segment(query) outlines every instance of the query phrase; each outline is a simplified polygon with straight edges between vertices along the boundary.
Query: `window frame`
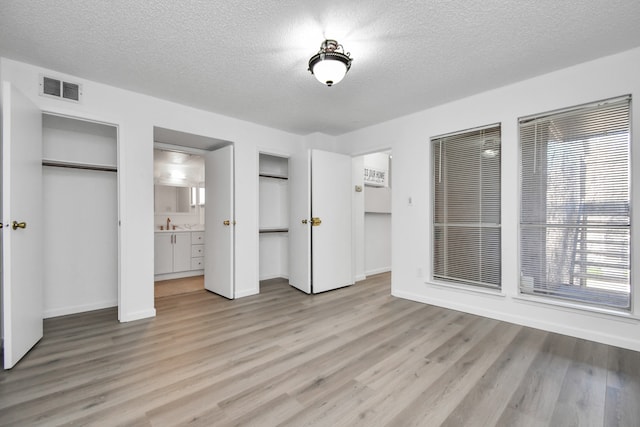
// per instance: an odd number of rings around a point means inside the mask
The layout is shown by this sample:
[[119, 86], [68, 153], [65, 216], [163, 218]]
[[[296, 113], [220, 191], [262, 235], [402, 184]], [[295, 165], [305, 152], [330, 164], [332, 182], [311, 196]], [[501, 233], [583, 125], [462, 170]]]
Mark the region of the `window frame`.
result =
[[[429, 258], [429, 279], [431, 284], [445, 287], [495, 295], [504, 295], [503, 276], [503, 256], [502, 252], [503, 238], [502, 232], [503, 228], [502, 210], [502, 174], [503, 170], [502, 159], [503, 127], [501, 121], [490, 124], [451, 132], [430, 137], [428, 144], [429, 156], [429, 174], [432, 181], [430, 188], [431, 198], [428, 218], [429, 224], [429, 249], [431, 254]], [[496, 130], [500, 140], [498, 147], [500, 156], [498, 170], [498, 176], [500, 184], [497, 194], [499, 198], [497, 208], [499, 222], [489, 228], [498, 229], [499, 233], [497, 241], [498, 245], [498, 282], [497, 286], [473, 281], [442, 278], [436, 275], [436, 199], [437, 195], [436, 186], [436, 156], [434, 150], [434, 145], [439, 140], [450, 137], [461, 136], [468, 133], [479, 132], [485, 130]], [[480, 228], [487, 228], [482, 224]]]
[[[634, 314], [636, 305], [633, 301], [637, 298], [634, 286], [634, 276], [633, 258], [634, 236], [633, 205], [634, 181], [633, 126], [632, 95], [628, 94], [604, 99], [598, 101], [583, 103], [553, 110], [544, 111], [540, 113], [517, 117], [518, 184], [517, 233], [517, 246], [518, 268], [519, 275], [516, 286], [517, 298], [551, 305], [585, 310], [591, 313], [602, 313], [627, 317]], [[528, 292], [523, 291], [523, 220], [522, 213], [524, 193], [523, 182], [523, 149], [522, 122], [526, 121], [544, 119], [548, 117], [559, 116], [574, 112], [579, 114], [592, 107], [622, 102], [626, 100], [629, 104], [628, 128], [629, 132], [628, 160], [629, 204], [628, 210], [629, 226], [629, 241], [628, 245], [629, 261], [629, 306], [624, 308], [617, 307], [583, 299], [571, 298], [565, 296]]]

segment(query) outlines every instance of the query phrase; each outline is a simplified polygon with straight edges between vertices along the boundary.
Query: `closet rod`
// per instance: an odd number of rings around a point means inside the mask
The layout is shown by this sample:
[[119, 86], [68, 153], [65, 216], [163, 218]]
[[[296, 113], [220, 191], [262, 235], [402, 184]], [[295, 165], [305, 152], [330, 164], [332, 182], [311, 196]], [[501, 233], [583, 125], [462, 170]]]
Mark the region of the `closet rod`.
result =
[[117, 172], [117, 167], [113, 166], [84, 164], [80, 163], [67, 162], [52, 160], [43, 160], [42, 163], [43, 166], [59, 167], [77, 169], [98, 171], [113, 172]]
[[259, 177], [269, 178], [285, 180], [289, 180], [287, 176], [283, 176], [277, 175], [267, 174], [259, 173]]

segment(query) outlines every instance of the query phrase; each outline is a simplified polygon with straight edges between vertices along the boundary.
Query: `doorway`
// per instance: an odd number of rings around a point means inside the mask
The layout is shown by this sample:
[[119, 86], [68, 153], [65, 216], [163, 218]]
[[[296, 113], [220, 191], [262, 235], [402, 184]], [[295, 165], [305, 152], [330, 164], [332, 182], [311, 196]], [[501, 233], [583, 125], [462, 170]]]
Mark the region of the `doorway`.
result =
[[[226, 146], [233, 150], [230, 142], [158, 127], [154, 127], [154, 291], [156, 297], [172, 295], [207, 289], [229, 298], [229, 268], [211, 268], [221, 258], [233, 258], [233, 247], [225, 247], [223, 257], [216, 256], [224, 242], [233, 232], [228, 228], [222, 232], [222, 239], [217, 226], [232, 227], [232, 220], [215, 221], [220, 207], [230, 205], [228, 193], [225, 197], [219, 190], [221, 182], [232, 182], [232, 175], [221, 178], [215, 174], [223, 170], [232, 170], [233, 160], [226, 159], [220, 164], [216, 164]], [[225, 284], [222, 292], [207, 283], [214, 279]]]
[[43, 232], [43, 298], [44, 318], [70, 314], [118, 306], [118, 197], [117, 148], [118, 132], [115, 126], [45, 113], [42, 118], [42, 138]]
[[154, 148], [154, 277], [156, 297], [185, 293], [204, 289], [204, 220], [205, 196], [204, 192], [205, 170], [204, 157], [184, 149]]
[[288, 174], [289, 158], [266, 153], [259, 153], [258, 165], [259, 223], [259, 286], [268, 280], [289, 278], [288, 268], [289, 246], [288, 242], [289, 216], [289, 180]]
[[363, 280], [368, 276], [391, 271], [391, 232], [392, 154], [390, 149], [358, 156], [353, 158], [354, 181], [358, 191], [354, 195], [354, 215], [353, 219], [355, 248], [354, 253], [354, 269], [356, 273], [356, 280]]
[[118, 128], [114, 125], [44, 112], [30, 99], [8, 82], [3, 82], [2, 101], [3, 110], [2, 123], [2, 215], [4, 220], [2, 238], [2, 290], [1, 307], [4, 369], [11, 369], [43, 336], [43, 318], [120, 305], [117, 153], [118, 149]]

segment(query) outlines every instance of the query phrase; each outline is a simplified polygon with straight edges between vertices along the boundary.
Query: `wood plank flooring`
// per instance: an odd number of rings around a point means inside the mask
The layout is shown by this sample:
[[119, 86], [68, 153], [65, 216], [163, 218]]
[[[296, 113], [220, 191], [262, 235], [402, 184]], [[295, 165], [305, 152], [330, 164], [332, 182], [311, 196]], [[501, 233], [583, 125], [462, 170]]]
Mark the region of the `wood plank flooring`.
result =
[[158, 281], [154, 283], [155, 298], [178, 295], [190, 292], [204, 290], [204, 275], [195, 276], [178, 279], [174, 279]]
[[640, 353], [391, 297], [389, 274], [381, 274], [348, 288], [311, 296], [301, 293], [280, 280], [263, 281], [260, 295], [230, 301], [203, 290], [156, 299], [157, 318], [122, 324], [117, 322], [115, 308], [45, 320], [45, 337], [14, 369], [0, 373], [0, 426], [110, 425], [143, 426], [441, 426], [640, 426]]

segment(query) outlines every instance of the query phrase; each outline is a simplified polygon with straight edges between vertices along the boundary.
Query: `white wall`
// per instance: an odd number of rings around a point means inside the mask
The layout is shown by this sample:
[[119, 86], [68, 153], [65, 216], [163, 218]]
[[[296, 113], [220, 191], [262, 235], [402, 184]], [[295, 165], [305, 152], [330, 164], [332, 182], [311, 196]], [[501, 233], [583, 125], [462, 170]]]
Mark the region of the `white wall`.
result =
[[[262, 126], [185, 106], [11, 60], [0, 58], [0, 75], [15, 86], [43, 110], [110, 123], [118, 126], [119, 148], [118, 154], [120, 203], [119, 207], [121, 260], [120, 283], [120, 321], [128, 321], [155, 315], [153, 281], [154, 277], [153, 192], [153, 126], [165, 128], [234, 142], [235, 146], [236, 276], [236, 297], [258, 293], [258, 246], [257, 242], [258, 230], [258, 185], [255, 172], [257, 168], [257, 147], [269, 147], [286, 154], [306, 149], [306, 138]], [[38, 77], [40, 73], [70, 79], [83, 85], [83, 98], [79, 104], [38, 96]]]
[[[396, 296], [455, 309], [628, 348], [640, 350], [640, 272], [639, 262], [632, 263], [633, 297], [633, 316], [617, 316], [593, 313], [578, 309], [530, 301], [518, 296], [519, 269], [518, 264], [518, 144], [517, 125], [519, 117], [631, 93], [636, 103], [640, 98], [640, 48], [534, 78], [337, 137], [336, 146], [355, 154], [375, 151], [392, 143], [393, 156], [392, 237], [393, 270], [392, 293]], [[431, 280], [431, 188], [429, 139], [434, 136], [494, 123], [502, 124], [502, 292], [497, 294], [463, 290], [436, 285]], [[640, 108], [632, 108], [634, 184], [639, 182], [640, 160]], [[632, 250], [636, 253], [640, 243], [640, 209], [633, 209]], [[640, 197], [640, 185], [633, 185], [632, 199], [636, 204]]]
[[259, 249], [260, 253], [259, 262], [259, 279], [264, 280], [276, 278], [289, 278], [288, 267], [288, 233], [262, 233], [259, 239]]
[[387, 213], [376, 213], [366, 212], [364, 216], [364, 233], [365, 271], [366, 275], [371, 275], [391, 271], [391, 214]]
[[43, 243], [44, 263], [43, 267], [44, 314], [45, 318], [116, 306], [118, 281], [117, 234], [117, 178], [114, 172], [94, 171], [45, 167], [43, 171], [43, 191], [44, 221]]
[[[44, 263], [43, 267], [44, 317], [50, 317], [98, 309], [117, 305], [118, 266], [117, 251], [117, 176], [115, 172], [98, 171], [53, 167], [43, 167], [43, 243]], [[117, 128], [46, 115], [43, 118], [43, 158], [78, 163], [116, 166], [117, 140]]]

